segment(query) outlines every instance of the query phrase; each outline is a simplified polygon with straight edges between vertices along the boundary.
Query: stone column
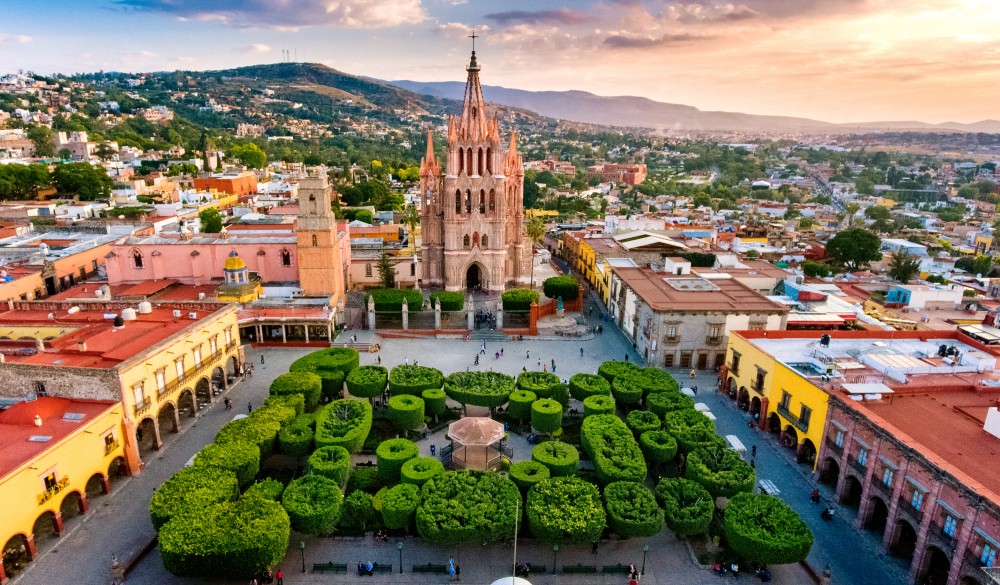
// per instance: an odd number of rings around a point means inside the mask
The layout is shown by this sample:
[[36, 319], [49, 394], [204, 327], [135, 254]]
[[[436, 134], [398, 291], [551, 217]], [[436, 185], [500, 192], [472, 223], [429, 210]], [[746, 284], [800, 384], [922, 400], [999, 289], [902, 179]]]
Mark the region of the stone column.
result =
[[0, 562], [0, 584], [4, 584], [8, 582], [8, 578], [5, 572], [5, 570], [2, 562]]
[[466, 302], [467, 308], [467, 328], [470, 330], [474, 330], [475, 326], [474, 318], [475, 320], [474, 298], [470, 295], [469, 295]]
[[985, 505], [985, 503], [982, 499], [973, 505], [975, 510], [971, 517], [962, 520], [962, 525], [956, 537], [956, 544], [947, 581], [947, 585], [958, 585], [961, 575], [963, 562], [966, 552], [973, 552], [971, 548], [972, 532]]
[[173, 427], [171, 432], [176, 433], [180, 432], [180, 423], [179, 410], [176, 404], [175, 406], [174, 404], [172, 420], [173, 418]]
[[375, 310], [373, 297], [369, 296], [368, 298], [367, 315], [368, 330], [375, 331], [376, 327], [375, 318]]
[[53, 529], [54, 533], [58, 536], [62, 535], [64, 531], [64, 526], [62, 517], [61, 512], [55, 512], [53, 518]]
[[921, 509], [923, 512], [920, 525], [917, 530], [917, 536], [910, 568], [909, 575], [911, 581], [916, 581], [919, 573], [922, 566], [927, 546], [927, 540], [934, 509], [935, 503], [940, 497], [944, 486], [943, 478], [935, 480], [936, 486], [932, 488], [933, 494], [929, 493], [925, 495]]
[[408, 327], [408, 315], [409, 313], [408, 302], [404, 296], [402, 304], [402, 329], [407, 331]]
[[435, 297], [434, 306], [434, 325], [436, 330], [441, 330], [441, 312], [440, 299]]
[[37, 550], [33, 534], [28, 534], [26, 537], [26, 550], [29, 560], [34, 560], [37, 555]]
[[86, 491], [80, 493], [79, 508], [81, 515], [83, 515], [87, 513], [89, 509], [89, 502], [86, 495]]
[[282, 331], [282, 343], [287, 343], [287, 334], [286, 325], [284, 324], [283, 323], [281, 327]]
[[305, 336], [305, 343], [309, 343], [310, 342], [309, 333], [309, 326], [306, 322], [306, 324], [303, 324]]
[[496, 316], [497, 324], [496, 329], [499, 331], [503, 329], [503, 307], [502, 300], [497, 302], [496, 312]]
[[896, 472], [894, 479], [891, 501], [888, 506], [887, 519], [886, 527], [883, 534], [882, 545], [884, 550], [888, 551], [894, 531], [895, 521], [898, 515], [899, 501], [902, 496], [903, 485], [906, 481], [905, 478], [908, 472], [909, 466], [911, 458], [904, 456], [901, 462], [900, 468]]
[[111, 491], [111, 484], [109, 478], [103, 475], [101, 477], [101, 495], [108, 495]]

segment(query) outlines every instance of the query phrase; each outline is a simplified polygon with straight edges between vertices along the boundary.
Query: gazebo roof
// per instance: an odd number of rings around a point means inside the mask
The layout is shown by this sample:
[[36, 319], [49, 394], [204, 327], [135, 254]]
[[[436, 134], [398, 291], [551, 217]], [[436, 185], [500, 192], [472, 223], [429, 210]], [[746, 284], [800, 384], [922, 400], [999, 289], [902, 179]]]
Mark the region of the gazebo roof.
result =
[[449, 437], [454, 441], [467, 446], [474, 445], [488, 446], [498, 442], [503, 438], [504, 432], [503, 424], [488, 417], [466, 417], [449, 425]]

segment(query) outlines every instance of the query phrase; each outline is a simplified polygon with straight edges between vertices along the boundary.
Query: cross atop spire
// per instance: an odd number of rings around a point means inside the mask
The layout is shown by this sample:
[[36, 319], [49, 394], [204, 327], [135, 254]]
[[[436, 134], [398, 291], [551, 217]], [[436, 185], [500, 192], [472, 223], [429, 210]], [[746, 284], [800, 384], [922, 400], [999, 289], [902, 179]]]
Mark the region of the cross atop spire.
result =
[[475, 51], [475, 39], [479, 37], [475, 34], [475, 29], [473, 29], [472, 33], [469, 38], [473, 39], [472, 40], [472, 48], [473, 54]]
[[476, 58], [475, 45], [475, 39], [480, 37], [477, 35], [474, 28], [471, 35], [468, 37], [472, 39], [472, 51], [470, 64], [466, 71], [471, 71], [479, 69]]

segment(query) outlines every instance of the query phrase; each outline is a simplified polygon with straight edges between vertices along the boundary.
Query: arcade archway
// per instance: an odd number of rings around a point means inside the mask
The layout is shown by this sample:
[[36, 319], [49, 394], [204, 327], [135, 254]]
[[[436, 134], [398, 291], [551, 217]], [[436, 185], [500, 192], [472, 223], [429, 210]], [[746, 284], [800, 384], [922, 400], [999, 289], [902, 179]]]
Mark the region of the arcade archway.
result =
[[888, 507], [882, 499], [877, 496], [873, 496], [869, 504], [870, 508], [867, 520], [866, 521], [864, 527], [880, 535], [884, 533], [888, 518]]
[[894, 529], [894, 535], [888, 550], [891, 555], [899, 557], [908, 560], [912, 559], [914, 555], [917, 539], [917, 532], [909, 522], [903, 519], [901, 519], [896, 522]]
[[841, 498], [841, 503], [848, 506], [858, 508], [860, 505], [863, 488], [861, 483], [857, 478], [852, 475], [848, 475], [845, 479], [845, 485], [843, 494]]
[[951, 562], [947, 555], [942, 550], [935, 546], [931, 546], [926, 549], [924, 564], [924, 568], [922, 572], [923, 578], [922, 582], [928, 585], [946, 585], [950, 570]]
[[481, 288], [483, 275], [479, 265], [474, 263], [468, 267], [466, 274], [466, 289], [470, 291], [478, 290]]
[[832, 457], [825, 458], [825, 464], [819, 477], [819, 481], [827, 485], [836, 485], [839, 479], [840, 471], [839, 463]]

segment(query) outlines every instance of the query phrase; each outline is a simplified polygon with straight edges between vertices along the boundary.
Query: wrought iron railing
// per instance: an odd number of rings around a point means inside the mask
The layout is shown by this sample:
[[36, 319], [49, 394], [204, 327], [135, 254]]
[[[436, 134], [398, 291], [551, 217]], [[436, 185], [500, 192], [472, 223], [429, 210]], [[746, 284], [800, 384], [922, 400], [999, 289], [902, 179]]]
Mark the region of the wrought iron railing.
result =
[[53, 485], [37, 496], [38, 504], [41, 505], [54, 497], [69, 485], [69, 476], [63, 476]]
[[808, 423], [804, 423], [795, 415], [790, 412], [786, 407], [779, 405], [776, 409], [778, 413], [789, 421], [796, 428], [803, 432], [808, 432]]

